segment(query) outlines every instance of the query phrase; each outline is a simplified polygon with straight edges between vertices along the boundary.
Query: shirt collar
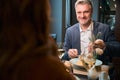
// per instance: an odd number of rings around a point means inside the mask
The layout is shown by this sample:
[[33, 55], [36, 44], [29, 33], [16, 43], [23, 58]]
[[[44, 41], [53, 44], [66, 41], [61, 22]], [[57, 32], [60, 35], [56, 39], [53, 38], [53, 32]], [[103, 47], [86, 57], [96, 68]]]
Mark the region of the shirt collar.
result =
[[[93, 22], [92, 20], [88, 28], [87, 27], [87, 31], [92, 31], [93, 29]], [[80, 23], [79, 26], [80, 32], [82, 32], [83, 31], [80, 26]]]

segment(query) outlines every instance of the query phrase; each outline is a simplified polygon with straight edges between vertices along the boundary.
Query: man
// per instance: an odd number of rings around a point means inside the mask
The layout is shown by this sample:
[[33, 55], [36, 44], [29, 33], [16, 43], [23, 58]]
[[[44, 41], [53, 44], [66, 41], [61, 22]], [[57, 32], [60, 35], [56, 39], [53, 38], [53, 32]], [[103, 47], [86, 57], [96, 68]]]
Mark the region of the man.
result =
[[[104, 53], [108, 52], [107, 51], [107, 43], [115, 39], [111, 38], [110, 34], [111, 30], [109, 26], [105, 24], [94, 21], [91, 19], [93, 11], [93, 9], [92, 4], [90, 0], [77, 0], [75, 4], [75, 6], [76, 16], [79, 23], [77, 23], [66, 30], [65, 39], [64, 47], [65, 51], [66, 52], [62, 58], [64, 60], [70, 60], [72, 58], [79, 57], [77, 56], [83, 53], [89, 53], [89, 43], [91, 42], [90, 38], [92, 38], [92, 35], [97, 35], [99, 32], [100, 34], [99, 40], [100, 38], [102, 43], [104, 45], [106, 44], [106, 49], [104, 50]], [[101, 61], [107, 61], [102, 59], [105, 59], [102, 57], [107, 55], [103, 54], [99, 56], [99, 59], [103, 60]], [[103, 46], [102, 49], [104, 49], [105, 47], [105, 46]]]

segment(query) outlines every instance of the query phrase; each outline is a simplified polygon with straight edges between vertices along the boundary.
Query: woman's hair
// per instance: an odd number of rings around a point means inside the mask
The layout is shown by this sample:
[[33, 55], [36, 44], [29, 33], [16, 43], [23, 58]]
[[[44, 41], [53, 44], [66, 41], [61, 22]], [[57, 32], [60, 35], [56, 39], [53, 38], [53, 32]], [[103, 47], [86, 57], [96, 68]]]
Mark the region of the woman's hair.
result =
[[0, 13], [1, 11], [0, 16], [2, 23], [1, 37], [3, 37], [0, 40], [2, 39], [2, 43], [0, 43], [6, 47], [19, 47], [32, 40], [39, 40], [40, 44], [44, 44], [46, 42], [48, 35], [48, 31], [50, 23], [50, 9], [48, 0], [17, 0], [0, 0], [0, 7], [1, 5]]
[[[13, 64], [22, 57], [31, 53], [33, 55], [35, 55], [35, 53], [39, 54], [46, 53], [43, 51], [49, 51], [45, 49], [47, 49], [50, 47], [48, 43], [49, 43], [49, 35], [50, 17], [50, 9], [49, 0], [0, 0], [0, 18], [1, 24], [0, 37], [0, 68], [1, 66], [3, 67], [10, 64]], [[56, 50], [55, 45], [53, 48]]]

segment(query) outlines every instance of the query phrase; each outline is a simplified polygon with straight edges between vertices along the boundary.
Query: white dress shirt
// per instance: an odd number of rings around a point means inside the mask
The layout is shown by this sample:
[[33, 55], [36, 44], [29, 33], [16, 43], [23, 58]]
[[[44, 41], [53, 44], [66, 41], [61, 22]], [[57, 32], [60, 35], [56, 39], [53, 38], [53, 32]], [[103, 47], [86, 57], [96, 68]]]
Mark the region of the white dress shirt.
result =
[[93, 21], [91, 21], [91, 23], [87, 29], [86, 31], [83, 31], [81, 27], [80, 28], [80, 36], [81, 50], [81, 54], [84, 54], [82, 53], [87, 54], [88, 54], [88, 46], [90, 42], [91, 34], [92, 36], [93, 25]]

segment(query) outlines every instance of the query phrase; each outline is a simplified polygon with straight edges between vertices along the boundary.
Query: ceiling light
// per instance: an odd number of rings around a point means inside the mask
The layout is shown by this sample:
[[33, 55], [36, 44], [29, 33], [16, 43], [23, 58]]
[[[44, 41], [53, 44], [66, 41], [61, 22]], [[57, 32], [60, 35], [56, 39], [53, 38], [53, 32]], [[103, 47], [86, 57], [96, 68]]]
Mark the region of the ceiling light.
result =
[[114, 5], [115, 9], [117, 6], [115, 3]]
[[101, 8], [102, 8], [102, 6], [98, 7]]

